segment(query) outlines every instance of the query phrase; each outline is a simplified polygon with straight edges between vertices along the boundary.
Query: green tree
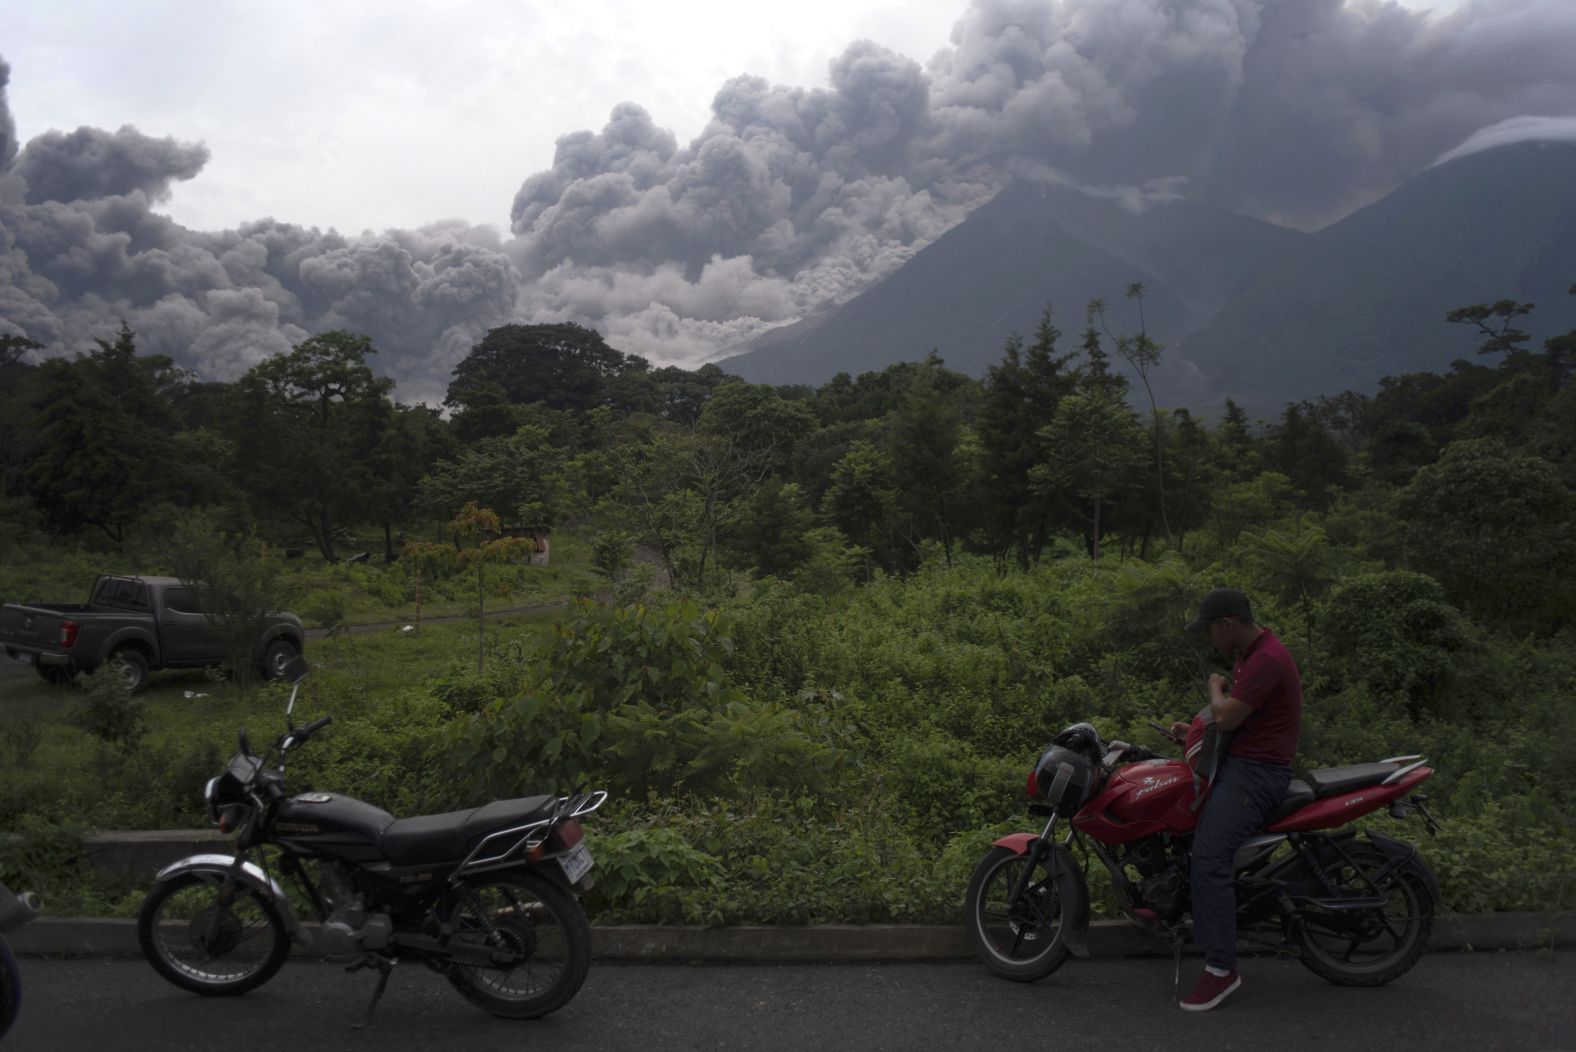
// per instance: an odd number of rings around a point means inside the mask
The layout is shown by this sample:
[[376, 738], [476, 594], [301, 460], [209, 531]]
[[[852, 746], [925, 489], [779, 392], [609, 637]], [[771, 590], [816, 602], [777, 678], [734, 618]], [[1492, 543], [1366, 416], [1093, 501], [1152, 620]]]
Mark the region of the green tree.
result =
[[181, 382], [181, 375], [166, 356], [137, 356], [134, 333], [123, 324], [114, 343], [97, 339], [97, 350], [73, 360], [53, 358], [39, 366], [29, 385], [24, 409], [25, 485], [50, 529], [63, 533], [91, 525], [120, 543], [129, 527], [158, 500], [181, 493], [183, 465], [172, 455], [175, 424], [169, 401], [169, 392]]
[[1068, 395], [1059, 403], [1053, 422], [1039, 433], [1046, 450], [1046, 460], [1031, 471], [1031, 482], [1037, 495], [1061, 500], [1072, 508], [1084, 525], [1085, 538], [1091, 559], [1099, 560], [1112, 503], [1133, 491], [1133, 477], [1142, 471], [1144, 439], [1142, 432], [1128, 407], [1093, 392]]
[[1460, 612], [1446, 601], [1443, 588], [1433, 578], [1410, 571], [1392, 570], [1347, 576], [1331, 589], [1323, 605], [1336, 688], [1348, 683], [1362, 683], [1380, 696], [1403, 697], [1413, 718], [1439, 709], [1454, 679], [1459, 654], [1476, 647], [1475, 633]]
[[966, 531], [973, 480], [963, 445], [962, 412], [955, 399], [944, 396], [935, 377], [941, 370], [941, 360], [932, 354], [911, 385], [901, 407], [889, 419], [887, 442], [893, 483], [896, 488], [896, 512], [913, 544], [924, 538], [941, 542], [948, 565], [952, 564], [954, 541]]
[[983, 492], [990, 497], [989, 505], [979, 510], [989, 548], [1000, 566], [1013, 556], [1023, 570], [1039, 559], [1054, 523], [1055, 506], [1042, 489], [1031, 484], [1031, 472], [1048, 458], [1041, 433], [1052, 421], [1063, 398], [1073, 392], [1080, 378], [1068, 366], [1072, 356], [1057, 354], [1056, 345], [1060, 334], [1053, 324], [1051, 310], [1043, 311], [1034, 343], [1027, 347], [1016, 334], [1006, 341], [1002, 360], [987, 371], [978, 424]]
[[442, 515], [444, 511], [472, 503], [495, 510], [506, 526], [539, 527], [555, 525], [566, 498], [565, 453], [552, 441], [546, 429], [538, 425], [524, 425], [510, 436], [485, 439], [449, 459], [435, 464], [417, 486], [416, 506], [428, 515]]
[[388, 397], [394, 381], [376, 376], [365, 359], [375, 352], [368, 337], [336, 330], [308, 338], [290, 352], [263, 361], [246, 373], [237, 384], [238, 411], [231, 427], [239, 468], [258, 514], [278, 512], [307, 530], [326, 561], [336, 561], [336, 529], [365, 516], [376, 503], [380, 485], [378, 449], [392, 421], [393, 407]]
[[754, 566], [759, 574], [789, 579], [813, 554], [811, 541], [806, 537], [816, 526], [814, 515], [798, 483], [767, 479], [746, 501], [741, 513], [733, 549], [741, 558]]
[[646, 370], [646, 361], [610, 348], [598, 332], [570, 323], [536, 325], [511, 324], [491, 329], [458, 365], [444, 403], [455, 411], [457, 427], [470, 412], [487, 413], [510, 432], [518, 421], [498, 410], [503, 406], [541, 402], [552, 409], [585, 411], [607, 402], [609, 384], [625, 372]]
[[894, 543], [893, 523], [897, 494], [892, 478], [892, 466], [889, 458], [872, 442], [856, 441], [832, 471], [832, 480], [821, 507], [823, 515], [853, 545], [869, 550], [880, 565], [889, 570], [904, 569], [913, 565], [913, 550]]
[[1139, 327], [1137, 333], [1113, 335], [1106, 324], [1103, 299], [1092, 300], [1087, 311], [1098, 318], [1101, 326], [1112, 341], [1118, 354], [1138, 375], [1150, 404], [1156, 480], [1158, 513], [1168, 542], [1175, 543], [1167, 513], [1165, 486], [1164, 449], [1162, 418], [1154, 397], [1149, 375], [1160, 363], [1163, 348], [1148, 335], [1143, 309], [1145, 290], [1143, 283], [1135, 281], [1126, 287], [1124, 298], [1136, 302], [1139, 315]]
[[1576, 500], [1548, 462], [1517, 453], [1493, 440], [1462, 440], [1447, 446], [1436, 463], [1420, 469], [1399, 496], [1396, 513], [1405, 526], [1404, 543], [1409, 563], [1440, 582], [1453, 602], [1472, 613], [1535, 632], [1551, 632], [1574, 611], [1567, 583], [1576, 566]]
[[1247, 539], [1244, 547], [1245, 555], [1280, 600], [1297, 605], [1302, 616], [1306, 633], [1307, 650], [1302, 660], [1304, 674], [1311, 673], [1313, 660], [1318, 651], [1315, 645], [1316, 600], [1336, 578], [1336, 561], [1325, 531], [1306, 514], [1294, 529], [1269, 530]]
[[[486, 569], [488, 565], [517, 562], [528, 557], [528, 552], [534, 550], [534, 542], [527, 538], [504, 536], [498, 516], [490, 509], [468, 502], [448, 524], [448, 531], [456, 540], [458, 547], [452, 564], [457, 571], [476, 570], [477, 602], [475, 613], [478, 637], [478, 656], [477, 672], [480, 676], [485, 670], [485, 625]], [[429, 559], [429, 565], [437, 568], [444, 565], [435, 559]]]
[[1449, 311], [1446, 315], [1447, 322], [1474, 326], [1485, 339], [1479, 348], [1479, 354], [1513, 353], [1531, 338], [1529, 333], [1515, 327], [1516, 320], [1530, 314], [1534, 308], [1533, 303], [1519, 303], [1510, 299], [1503, 299], [1491, 304], [1477, 304]]
[[1347, 454], [1338, 442], [1324, 429], [1313, 406], [1306, 403], [1286, 405], [1278, 426], [1271, 430], [1265, 442], [1266, 466], [1287, 476], [1310, 501], [1313, 509], [1322, 511], [1328, 508], [1336, 491], [1348, 483]]

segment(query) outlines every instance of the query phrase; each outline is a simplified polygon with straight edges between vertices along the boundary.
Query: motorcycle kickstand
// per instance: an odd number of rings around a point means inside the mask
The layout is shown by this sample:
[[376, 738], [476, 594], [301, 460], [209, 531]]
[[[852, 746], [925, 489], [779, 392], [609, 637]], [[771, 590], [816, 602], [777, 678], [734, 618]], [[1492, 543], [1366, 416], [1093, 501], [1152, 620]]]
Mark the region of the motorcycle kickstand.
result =
[[1184, 940], [1180, 932], [1172, 935], [1172, 942], [1174, 965], [1173, 1001], [1180, 1003], [1180, 970]]
[[361, 1019], [351, 1024], [351, 1029], [362, 1030], [369, 1025], [376, 1008], [385, 991], [391, 974], [396, 961], [387, 959], [380, 956], [369, 955], [367, 959], [345, 968], [346, 973], [350, 973], [370, 967], [376, 967], [380, 973], [378, 981], [370, 1001]]

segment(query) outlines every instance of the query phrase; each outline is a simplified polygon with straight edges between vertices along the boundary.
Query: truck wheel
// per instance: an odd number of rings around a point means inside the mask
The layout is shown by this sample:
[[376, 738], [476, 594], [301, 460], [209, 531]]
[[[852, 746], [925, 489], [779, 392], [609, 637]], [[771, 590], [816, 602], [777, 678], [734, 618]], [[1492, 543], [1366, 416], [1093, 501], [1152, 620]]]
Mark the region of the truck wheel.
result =
[[123, 648], [115, 651], [110, 657], [107, 663], [121, 675], [132, 693], [136, 693], [146, 685], [150, 672], [148, 660], [141, 651], [131, 648]]
[[289, 640], [279, 639], [269, 644], [265, 651], [260, 667], [264, 680], [275, 680], [283, 677], [287, 666], [298, 655], [298, 649]]

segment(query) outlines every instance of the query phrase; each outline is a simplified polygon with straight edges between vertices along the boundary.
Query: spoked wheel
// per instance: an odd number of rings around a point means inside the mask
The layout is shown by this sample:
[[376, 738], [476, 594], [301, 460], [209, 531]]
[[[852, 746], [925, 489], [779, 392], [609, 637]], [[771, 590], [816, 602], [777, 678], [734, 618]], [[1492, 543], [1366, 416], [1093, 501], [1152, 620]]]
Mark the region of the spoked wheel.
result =
[[225, 877], [216, 873], [189, 873], [156, 886], [145, 899], [138, 917], [138, 938], [145, 956], [160, 975], [183, 989], [206, 995], [239, 995], [261, 985], [275, 974], [288, 956], [290, 941], [283, 920], [268, 894], [243, 885], [235, 888], [228, 902], [220, 902]]
[[[1332, 983], [1355, 986], [1380, 986], [1407, 972], [1424, 952], [1432, 929], [1435, 901], [1427, 882], [1408, 866], [1393, 871], [1377, 885], [1385, 904], [1366, 910], [1331, 910], [1306, 907], [1301, 914], [1301, 960], [1309, 969]], [[1327, 861], [1324, 876], [1343, 896], [1372, 897], [1377, 892], [1357, 869], [1370, 878], [1392, 865], [1391, 857], [1369, 843], [1352, 843], [1345, 850], [1351, 861], [1335, 856]]]
[[1022, 895], [1014, 902], [1013, 895], [1029, 863], [1028, 857], [999, 846], [991, 850], [975, 869], [965, 899], [966, 923], [976, 954], [994, 974], [1020, 981], [1034, 981], [1050, 974], [1064, 962], [1070, 951], [1062, 936], [1066, 907], [1043, 861], [1036, 864]]
[[492, 967], [456, 963], [447, 974], [451, 982], [464, 997], [495, 1015], [510, 1018], [537, 1018], [558, 1009], [571, 1000], [587, 976], [590, 960], [590, 926], [582, 907], [572, 895], [550, 881], [531, 872], [517, 871], [479, 877], [462, 884], [450, 920], [454, 933], [450, 942], [469, 949], [485, 949], [492, 957]]

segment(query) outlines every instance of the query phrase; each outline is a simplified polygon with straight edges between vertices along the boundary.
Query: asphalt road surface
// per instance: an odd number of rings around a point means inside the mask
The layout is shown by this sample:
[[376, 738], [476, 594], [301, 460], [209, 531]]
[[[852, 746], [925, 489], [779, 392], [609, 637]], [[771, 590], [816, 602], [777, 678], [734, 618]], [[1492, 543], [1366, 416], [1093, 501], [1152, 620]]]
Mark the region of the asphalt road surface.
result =
[[[1329, 986], [1292, 960], [1260, 958], [1245, 961], [1243, 988], [1213, 1013], [1181, 1013], [1172, 1001], [1172, 963], [1161, 959], [1073, 961], [1047, 980], [1025, 985], [996, 979], [975, 963], [714, 965], [596, 963], [578, 997], [558, 1013], [535, 1022], [498, 1021], [463, 1001], [442, 978], [418, 966], [400, 965], [369, 1030], [351, 1030], [375, 983], [374, 972], [347, 974], [332, 964], [291, 962], [269, 985], [239, 999], [210, 999], [189, 995], [165, 983], [141, 960], [21, 960], [25, 993], [22, 1017], [3, 1045], [6, 1052], [137, 1049], [266, 1050], [292, 1052], [310, 1049], [620, 1050], [707, 1049], [820, 1050], [1047, 1049], [1288, 1050], [1576, 1050], [1576, 953], [1430, 954], [1404, 979], [1376, 991]], [[1184, 960], [1184, 987], [1199, 965]]]

